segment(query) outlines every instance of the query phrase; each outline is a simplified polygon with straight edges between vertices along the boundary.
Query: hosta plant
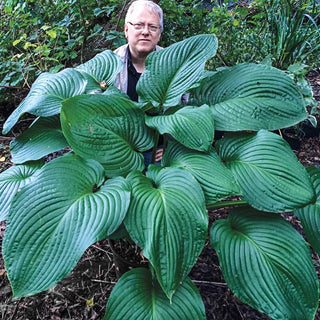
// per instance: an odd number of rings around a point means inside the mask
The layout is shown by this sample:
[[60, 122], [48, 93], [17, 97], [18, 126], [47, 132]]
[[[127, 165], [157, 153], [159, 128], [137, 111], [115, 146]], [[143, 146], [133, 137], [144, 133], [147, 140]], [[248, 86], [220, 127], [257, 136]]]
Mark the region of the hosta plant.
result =
[[[1, 218], [7, 220], [3, 246], [3, 256], [15, 298], [34, 294], [49, 288], [69, 274], [86, 249], [96, 241], [107, 238], [129, 237], [142, 251], [149, 263], [147, 268], [136, 268], [122, 275], [112, 291], [106, 308], [105, 319], [205, 319], [205, 309], [199, 292], [188, 276], [204, 246], [207, 236], [218, 255], [225, 280], [232, 291], [240, 300], [275, 319], [314, 319], [319, 300], [319, 286], [308, 243], [282, 216], [282, 212], [293, 212], [301, 219], [308, 240], [316, 252], [320, 251], [320, 169], [303, 167], [285, 141], [273, 131], [297, 124], [307, 118], [306, 104], [299, 89], [287, 74], [266, 65], [243, 64], [213, 72], [204, 71], [205, 62], [216, 54], [217, 42], [215, 35], [198, 35], [148, 55], [145, 71], [138, 82], [139, 103], [135, 103], [112, 85], [122, 66], [120, 59], [110, 51], [106, 51], [74, 69], [66, 69], [56, 74], [43, 73], [33, 85], [29, 95], [4, 123], [3, 134], [8, 133], [25, 112], [38, 116], [32, 125], [11, 143], [12, 158], [15, 165], [0, 175]], [[157, 145], [160, 134], [164, 136], [165, 151], [160, 165], [154, 163], [145, 168], [143, 153]], [[208, 210], [231, 206], [228, 218], [216, 221], [209, 227]], [[69, 153], [49, 161], [43, 161], [48, 154], [68, 147]], [[225, 131], [224, 138], [215, 142], [215, 130]], [[189, 92], [188, 105], [181, 105], [181, 95]], [[100, 88], [101, 81], [107, 82], [107, 88]]]

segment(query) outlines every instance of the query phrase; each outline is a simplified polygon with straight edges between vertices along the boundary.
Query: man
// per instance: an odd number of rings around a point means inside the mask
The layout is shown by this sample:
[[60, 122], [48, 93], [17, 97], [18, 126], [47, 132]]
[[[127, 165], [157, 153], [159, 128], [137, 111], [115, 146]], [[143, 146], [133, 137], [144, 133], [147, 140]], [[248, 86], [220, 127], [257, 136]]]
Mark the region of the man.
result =
[[122, 91], [128, 94], [131, 99], [138, 102], [138, 97], [136, 91], [136, 85], [145, 67], [145, 62], [147, 55], [154, 51], [162, 49], [158, 45], [163, 27], [163, 11], [156, 3], [146, 0], [136, 0], [129, 6], [125, 19], [125, 35], [127, 40], [127, 44], [115, 50], [115, 53], [120, 56], [124, 64], [123, 69], [118, 76], [116, 82], [116, 86]]
[[[125, 35], [127, 40], [127, 44], [122, 46], [115, 50], [115, 53], [120, 56], [124, 64], [123, 68], [116, 80], [116, 87], [127, 94], [133, 101], [138, 101], [138, 96], [136, 90], [136, 86], [139, 79], [145, 68], [145, 60], [150, 53], [161, 48], [157, 45], [160, 39], [161, 33], [163, 30], [163, 11], [156, 3], [146, 0], [136, 0], [129, 6], [125, 19]], [[155, 161], [158, 162], [162, 159], [163, 150], [160, 146], [156, 153]], [[145, 152], [144, 154], [146, 167], [150, 163], [152, 152]]]

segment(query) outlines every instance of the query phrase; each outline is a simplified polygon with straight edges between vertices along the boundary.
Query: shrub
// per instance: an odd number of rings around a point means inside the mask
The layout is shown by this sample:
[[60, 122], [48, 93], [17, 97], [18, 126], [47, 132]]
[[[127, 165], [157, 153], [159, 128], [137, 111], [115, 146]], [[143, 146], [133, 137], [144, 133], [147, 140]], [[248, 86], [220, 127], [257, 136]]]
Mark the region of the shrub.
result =
[[[39, 116], [32, 126], [11, 144], [12, 157], [16, 165], [1, 174], [1, 219], [8, 218], [3, 245], [5, 265], [16, 298], [46, 290], [63, 278], [72, 270], [88, 246], [101, 239], [128, 236], [140, 247], [149, 264], [149, 269], [138, 268], [125, 273], [115, 286], [108, 301], [105, 319], [205, 319], [205, 309], [199, 293], [188, 275], [203, 247], [209, 230], [211, 245], [216, 249], [224, 276], [231, 290], [244, 302], [276, 319], [314, 319], [319, 297], [319, 285], [307, 242], [279, 213], [294, 211], [302, 221], [308, 238], [315, 250], [319, 250], [319, 168], [304, 169], [287, 143], [278, 135], [269, 131], [293, 125], [307, 118], [306, 104], [299, 89], [288, 75], [277, 69], [265, 65], [241, 64], [215, 72], [204, 72], [204, 64], [217, 51], [217, 41], [214, 35], [198, 35], [148, 55], [145, 71], [138, 82], [139, 103], [135, 103], [111, 85], [121, 67], [121, 60], [110, 51], [105, 51], [75, 69], [66, 69], [56, 74], [44, 73], [38, 78], [24, 102], [13, 112], [4, 125], [3, 134], [7, 133], [25, 112]], [[171, 136], [160, 165], [152, 164], [145, 168], [142, 153], [156, 145], [158, 135]], [[209, 229], [207, 209], [230, 205], [234, 208], [225, 219], [217, 220]], [[69, 145], [73, 151], [43, 165], [41, 159], [49, 153]], [[186, 92], [191, 93], [188, 106], [180, 106], [180, 98]], [[226, 135], [214, 144], [214, 130], [227, 131]], [[102, 94], [91, 94], [99, 90], [103, 79], [108, 88]], [[241, 202], [225, 200], [234, 195], [241, 197]]]

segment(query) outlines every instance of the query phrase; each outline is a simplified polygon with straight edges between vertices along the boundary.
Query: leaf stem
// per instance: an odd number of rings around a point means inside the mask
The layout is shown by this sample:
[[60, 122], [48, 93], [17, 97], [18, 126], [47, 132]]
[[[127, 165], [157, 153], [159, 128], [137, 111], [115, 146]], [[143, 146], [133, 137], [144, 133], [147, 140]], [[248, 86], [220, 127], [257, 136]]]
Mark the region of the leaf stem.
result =
[[155, 163], [155, 159], [158, 146], [159, 137], [159, 133], [156, 129], [155, 131], [154, 140], [155, 140], [152, 151], [152, 156], [151, 163], [153, 164]]
[[209, 210], [217, 209], [225, 207], [240, 206], [247, 206], [248, 204], [248, 202], [244, 200], [229, 200], [227, 201], [221, 201], [216, 203], [210, 204], [209, 203], [206, 207], [208, 211]]

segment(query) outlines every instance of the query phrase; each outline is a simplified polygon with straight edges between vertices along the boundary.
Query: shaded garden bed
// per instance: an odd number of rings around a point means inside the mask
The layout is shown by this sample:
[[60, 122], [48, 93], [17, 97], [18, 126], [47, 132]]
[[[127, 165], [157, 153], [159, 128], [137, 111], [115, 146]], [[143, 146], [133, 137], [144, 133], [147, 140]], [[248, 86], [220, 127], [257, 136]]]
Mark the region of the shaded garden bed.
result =
[[[0, 255], [0, 319], [12, 319], [16, 320], [33, 319], [102, 319], [104, 314], [107, 301], [111, 291], [118, 279], [119, 273], [114, 264], [114, 252], [106, 239], [89, 247], [71, 274], [49, 290], [30, 297], [13, 300], [11, 289], [4, 266], [2, 255]], [[250, 320], [260, 320], [271, 319], [264, 315], [244, 304], [235, 297], [227, 286], [223, 278], [216, 253], [207, 242], [203, 251], [191, 272], [190, 276], [200, 291], [205, 305], [208, 320]], [[305, 135], [300, 138], [301, 146], [294, 151], [302, 164], [306, 166], [313, 165], [320, 166], [320, 135], [311, 136]], [[8, 137], [0, 137], [0, 141], [2, 145], [0, 157], [0, 172], [13, 165], [10, 161], [9, 142], [16, 136], [20, 134], [30, 122], [31, 118], [24, 118]], [[315, 97], [319, 102], [320, 78], [319, 72], [315, 71], [310, 73], [310, 80], [314, 88]], [[134, 258], [136, 263], [145, 262], [135, 247], [128, 245], [126, 253], [128, 259]], [[224, 209], [209, 212], [210, 220], [210, 225], [217, 219], [225, 218], [228, 214]], [[285, 214], [285, 218], [303, 235], [299, 219], [290, 214]], [[314, 264], [319, 276], [320, 272], [320, 259], [318, 255], [313, 253]], [[0, 226], [0, 239], [2, 239], [5, 229], [5, 221]], [[320, 309], [315, 317], [320, 320]]]

